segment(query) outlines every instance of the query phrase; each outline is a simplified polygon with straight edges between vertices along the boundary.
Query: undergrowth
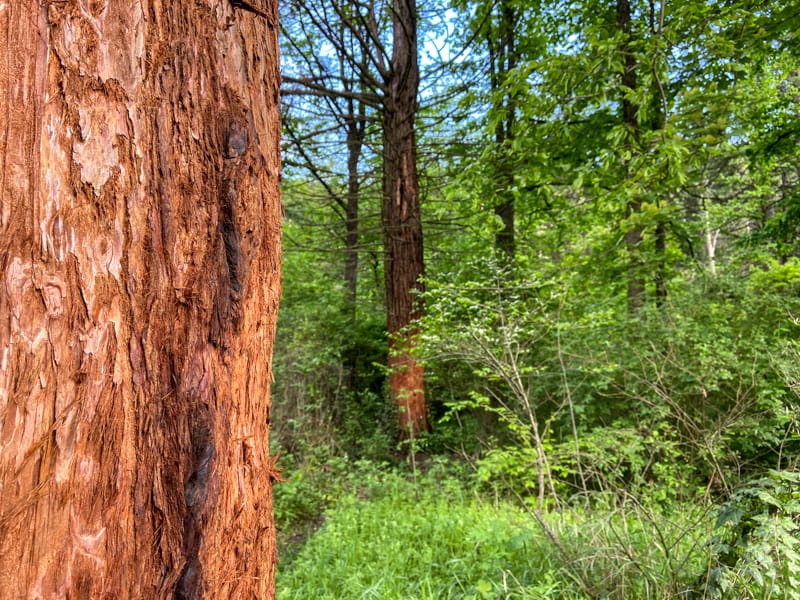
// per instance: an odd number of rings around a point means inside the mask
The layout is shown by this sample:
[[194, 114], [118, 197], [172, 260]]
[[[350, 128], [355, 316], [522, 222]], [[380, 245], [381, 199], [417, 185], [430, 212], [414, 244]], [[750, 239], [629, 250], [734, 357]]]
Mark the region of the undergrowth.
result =
[[558, 536], [555, 544], [535, 518], [512, 500], [487, 501], [471, 483], [453, 475], [443, 463], [437, 462], [424, 473], [405, 472], [364, 463], [353, 464], [339, 491], [342, 495], [328, 502], [318, 530], [296, 551], [280, 561], [277, 582], [278, 598], [379, 598], [383, 599], [496, 598], [667, 598], [688, 594], [708, 564], [708, 533], [712, 522], [707, 512], [686, 506], [669, 515], [658, 515], [608, 501], [605, 505], [546, 514], [547, 530]]

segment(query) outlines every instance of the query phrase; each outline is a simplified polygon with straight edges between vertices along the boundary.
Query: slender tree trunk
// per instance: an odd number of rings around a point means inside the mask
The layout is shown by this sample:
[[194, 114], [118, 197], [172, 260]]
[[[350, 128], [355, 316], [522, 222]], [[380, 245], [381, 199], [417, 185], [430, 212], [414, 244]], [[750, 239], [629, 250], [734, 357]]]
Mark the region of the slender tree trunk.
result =
[[359, 237], [359, 210], [360, 182], [359, 161], [363, 144], [364, 130], [364, 120], [358, 120], [351, 112], [351, 119], [348, 123], [347, 128], [348, 167], [347, 180], [346, 221], [345, 244], [345, 267], [344, 276], [347, 292], [347, 299], [350, 311], [352, 311], [351, 320], [355, 324], [355, 312], [357, 296], [358, 255]]
[[[345, 102], [346, 112], [344, 120], [346, 129], [347, 159], [347, 173], [346, 224], [345, 244], [346, 248], [344, 277], [347, 291], [346, 305], [348, 330], [356, 333], [358, 325], [358, 276], [360, 233], [359, 210], [361, 195], [361, 178], [360, 163], [366, 134], [367, 106], [363, 99], [347, 98]], [[360, 69], [348, 69], [349, 63], [347, 56], [340, 56], [340, 77], [346, 83], [351, 76], [355, 83], [345, 85], [352, 92], [365, 93], [369, 90], [364, 83], [364, 73], [369, 70], [369, 50], [363, 42], [357, 45], [360, 51], [359, 61]], [[358, 379], [358, 361], [360, 350], [357, 337], [348, 337], [342, 349], [343, 366], [346, 389], [351, 393], [355, 392]], [[347, 37], [345, 33], [349, 29], [343, 26], [342, 39]]]
[[[655, 290], [655, 304], [658, 309], [665, 307], [668, 294], [667, 281], [667, 263], [666, 259], [667, 239], [666, 217], [659, 211], [654, 233], [654, 256], [655, 260], [653, 277]], [[662, 107], [662, 102], [658, 92], [653, 89], [653, 111], [652, 131], [663, 131], [665, 127], [665, 116]], [[657, 200], [657, 208], [662, 209], [660, 204]]]
[[710, 274], [715, 277], [717, 275], [715, 258], [716, 252], [717, 242], [720, 231], [718, 228], [712, 228], [710, 224], [709, 210], [705, 206], [702, 211], [704, 224], [704, 228], [703, 228], [706, 257]]
[[393, 38], [392, 59], [384, 115], [384, 172], [382, 213], [384, 237], [384, 268], [388, 332], [390, 336], [389, 381], [390, 395], [398, 409], [400, 427], [404, 435], [413, 437], [428, 428], [422, 365], [412, 357], [416, 334], [414, 323], [420, 316], [420, 299], [415, 297], [415, 291], [422, 291], [423, 249], [415, 139], [415, 121], [419, 80], [416, 27], [416, 0], [393, 0]]
[[[367, 107], [365, 101], [347, 97], [344, 119], [346, 132], [347, 158], [346, 237], [345, 280], [348, 293], [348, 301], [352, 326], [356, 324], [356, 314], [359, 236], [359, 210], [361, 175], [359, 168], [366, 132]], [[359, 63], [361, 71], [355, 79], [359, 82], [359, 86], [348, 84], [346, 90], [356, 93], [367, 93], [361, 72], [368, 70], [368, 48], [361, 42]], [[340, 55], [340, 78], [346, 82], [352, 75], [348, 67], [348, 58]], [[342, 39], [346, 37], [345, 32], [348, 28], [343, 28]]]
[[[655, 253], [655, 267], [654, 278], [656, 307], [660, 309], [665, 306], [668, 294], [667, 281], [666, 262], [667, 235], [665, 217], [659, 213], [655, 229], [654, 249]], [[659, 80], [658, 65], [655, 59], [652, 64], [653, 83], [651, 85], [651, 110], [652, 116], [651, 127], [652, 131], [663, 133], [666, 127], [667, 109], [663, 86]], [[650, 31], [657, 43], [661, 44], [661, 37], [663, 33], [664, 1], [661, 2], [660, 10], [657, 10], [655, 0], [650, 0]]]
[[14, 0], [0, 9], [0, 144], [0, 455], [0, 593], [5, 598], [272, 598], [275, 555], [271, 486], [276, 473], [268, 455], [270, 355], [280, 288], [280, 245], [278, 65], [274, 0], [263, 0], [263, 15], [233, 9], [230, 2], [99, 2]]
[[666, 302], [668, 294], [666, 283], [666, 226], [663, 220], [659, 220], [655, 229], [655, 251], [656, 261], [654, 277], [655, 289], [655, 300], [657, 308], [663, 308]]
[[[642, 237], [641, 226], [632, 226], [627, 231], [624, 237], [629, 256], [627, 298], [630, 312], [636, 312], [644, 303], [645, 288], [642, 261], [640, 256]], [[621, 50], [624, 60], [624, 68], [621, 80], [622, 86], [632, 92], [636, 90], [637, 86], [636, 59], [630, 46], [631, 29], [631, 12], [629, 0], [617, 0], [617, 8], [618, 26], [623, 33], [624, 39]], [[631, 148], [639, 144], [640, 132], [638, 122], [638, 106], [625, 94], [622, 99], [622, 117], [624, 126], [628, 129], [629, 144]], [[635, 197], [628, 201], [626, 212], [628, 217], [635, 215], [641, 211], [641, 200]]]
[[[348, 167], [347, 182], [345, 249], [345, 263], [344, 276], [347, 292], [346, 305], [348, 326], [351, 332], [356, 331], [357, 323], [358, 261], [359, 243], [359, 218], [360, 180], [359, 161], [363, 145], [365, 129], [365, 106], [360, 102], [358, 115], [354, 114], [353, 101], [350, 101], [347, 128]], [[357, 350], [352, 339], [348, 338], [343, 349], [343, 365], [346, 386], [351, 392], [355, 390], [357, 378]]]
[[488, 41], [490, 56], [491, 79], [490, 85], [496, 100], [495, 110], [504, 113], [504, 118], [498, 120], [495, 130], [495, 141], [498, 153], [498, 187], [503, 198], [495, 207], [495, 215], [499, 217], [503, 226], [495, 235], [495, 246], [509, 262], [513, 262], [515, 254], [515, 207], [511, 189], [513, 185], [514, 174], [510, 158], [510, 145], [514, 138], [514, 125], [516, 118], [516, 106], [512, 92], [500, 97], [499, 91], [509, 73], [516, 68], [517, 59], [516, 42], [517, 13], [507, 0], [502, 0], [499, 7], [499, 19], [497, 36], [489, 35]]

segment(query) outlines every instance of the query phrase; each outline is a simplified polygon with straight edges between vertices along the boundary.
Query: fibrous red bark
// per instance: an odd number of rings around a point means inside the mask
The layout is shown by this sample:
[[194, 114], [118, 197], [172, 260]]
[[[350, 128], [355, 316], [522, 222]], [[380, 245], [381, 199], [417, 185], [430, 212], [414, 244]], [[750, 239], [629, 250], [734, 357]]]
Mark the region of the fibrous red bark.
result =
[[0, 145], [0, 576], [3, 598], [271, 598], [275, 548], [271, 501], [272, 464], [268, 452], [270, 358], [280, 286], [280, 243], [278, 65], [274, 0], [263, 0], [264, 15], [234, 9], [227, 0], [113, 2], [16, 0], [0, 4]]
[[392, 60], [384, 109], [384, 172], [382, 214], [384, 239], [384, 267], [388, 332], [390, 336], [389, 384], [390, 394], [399, 412], [399, 424], [404, 435], [414, 437], [428, 428], [422, 365], [415, 360], [411, 351], [415, 344], [415, 321], [419, 318], [421, 298], [415, 293], [422, 290], [422, 277], [424, 273], [422, 230], [418, 179], [416, 159], [415, 121], [419, 80], [415, 0], [393, 0], [393, 37]]

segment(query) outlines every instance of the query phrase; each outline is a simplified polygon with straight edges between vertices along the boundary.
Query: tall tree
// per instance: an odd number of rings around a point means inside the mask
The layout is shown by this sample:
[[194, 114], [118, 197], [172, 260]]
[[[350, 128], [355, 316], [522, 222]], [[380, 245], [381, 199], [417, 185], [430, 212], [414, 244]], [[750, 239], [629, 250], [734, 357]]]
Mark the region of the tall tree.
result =
[[[287, 164], [303, 177], [311, 179], [315, 184], [302, 186], [304, 192], [321, 188], [324, 192], [323, 202], [332, 207], [336, 222], [332, 230], [336, 240], [343, 238], [344, 248], [343, 274], [346, 293], [344, 308], [348, 331], [357, 331], [359, 254], [363, 252], [361, 230], [364, 199], [369, 200], [370, 187], [364, 165], [367, 148], [368, 125], [374, 122], [378, 95], [374, 92], [377, 81], [370, 61], [375, 49], [368, 20], [361, 20], [351, 3], [326, 3], [322, 5], [296, 0], [288, 4], [282, 26], [284, 45], [284, 109], [288, 117], [285, 121]], [[340, 352], [344, 377], [339, 378], [346, 391], [353, 392], [357, 387], [360, 349], [352, 336], [345, 336]], [[319, 47], [326, 42], [336, 49], [332, 56], [320, 57]], [[334, 413], [340, 412], [339, 401], [330, 405]], [[346, 147], [345, 159], [341, 158], [340, 146]]]
[[264, 0], [262, 7], [236, 2], [46, 3], [18, 0], [0, 10], [0, 131], [4, 140], [0, 160], [0, 365], [0, 587], [9, 598], [271, 598], [274, 594], [275, 545], [271, 486], [277, 473], [268, 453], [271, 353], [280, 287], [279, 82], [275, 1]]
[[[620, 51], [623, 59], [621, 78], [622, 102], [622, 121], [627, 133], [625, 152], [630, 155], [637, 151], [641, 138], [639, 123], [639, 106], [633, 98], [637, 92], [637, 67], [635, 55], [631, 46], [632, 26], [632, 15], [629, 0], [617, 0], [617, 23], [622, 35]], [[640, 247], [643, 235], [641, 228], [636, 224], [629, 226], [624, 237], [629, 256], [627, 294], [629, 308], [632, 312], [640, 308], [643, 303], [645, 290]], [[641, 211], [642, 205], [641, 198], [634, 196], [627, 203], [627, 215], [635, 220], [635, 215]], [[627, 160], [624, 168], [628, 169]]]
[[[352, 4], [333, 1], [318, 3], [296, 0], [298, 10], [303, 16], [298, 23], [299, 35], [307, 41], [318, 37], [333, 49], [338, 69], [332, 70], [330, 57], [321, 57], [318, 48], [303, 49], [301, 39], [291, 43], [294, 49], [300, 51], [302, 67], [307, 75], [285, 77], [288, 95], [323, 99], [328, 125], [321, 129], [340, 128], [348, 153], [345, 193], [340, 192], [299, 143], [295, 145], [312, 177], [327, 189], [346, 218], [346, 250], [345, 273], [350, 297], [354, 298], [356, 266], [358, 231], [357, 205], [359, 194], [357, 166], [365, 140], [364, 125], [371, 114], [380, 125], [382, 136], [379, 158], [383, 175], [381, 204], [384, 263], [384, 289], [388, 331], [390, 339], [389, 388], [392, 402], [397, 406], [401, 430], [413, 436], [428, 428], [422, 367], [412, 356], [415, 322], [419, 315], [418, 305], [423, 271], [423, 247], [415, 132], [420, 76], [417, 42], [417, 8], [415, 2], [395, 0], [390, 8], [372, 0]], [[391, 35], [388, 40], [380, 29], [387, 10], [391, 15]], [[291, 134], [299, 142], [305, 137]]]
[[[666, 9], [664, 0], [657, 5], [655, 0], [649, 0], [649, 33], [653, 41], [654, 52], [651, 61], [650, 118], [650, 126], [653, 132], [660, 132], [663, 141], [665, 134], [668, 107], [665, 86], [666, 82], [662, 82], [659, 73], [662, 69], [663, 55], [666, 45], [664, 41], [664, 24]], [[658, 308], [664, 308], [668, 293], [666, 278], [667, 224], [665, 218], [659, 214], [655, 225], [654, 236], [655, 263], [654, 270], [655, 303]], [[656, 207], [661, 210], [666, 203], [663, 199], [656, 198]]]
[[413, 357], [416, 334], [416, 326], [421, 310], [417, 293], [422, 291], [422, 278], [424, 271], [422, 230], [416, 148], [415, 125], [420, 77], [419, 72], [417, 40], [417, 10], [415, 0], [394, 0], [392, 11], [393, 33], [391, 67], [387, 75], [383, 119], [383, 153], [384, 167], [382, 216], [384, 237], [384, 272], [388, 331], [390, 336], [389, 381], [390, 394], [399, 411], [401, 430], [412, 437], [427, 429], [428, 422], [422, 365]]
[[[286, 67], [284, 71], [284, 107], [290, 115], [307, 114], [295, 125], [287, 119], [286, 127], [289, 152], [298, 158], [292, 163], [306, 172], [314, 181], [322, 186], [345, 225], [344, 242], [345, 246], [344, 277], [351, 320], [355, 320], [358, 280], [359, 228], [359, 209], [363, 174], [361, 169], [368, 122], [380, 96], [374, 92], [377, 81], [371, 66], [371, 57], [376, 51], [368, 20], [361, 20], [349, 4], [332, 2], [323, 6], [296, 0], [290, 4], [282, 28], [287, 49]], [[345, 160], [340, 160], [337, 152], [326, 160], [323, 147], [329, 146], [333, 139], [337, 145], [341, 140], [347, 151]], [[319, 46], [328, 43], [335, 49], [332, 57], [320, 57]], [[337, 170], [341, 165], [346, 169], [343, 174]]]
[[513, 259], [515, 252], [515, 209], [513, 195], [513, 165], [511, 161], [516, 115], [515, 94], [507, 84], [507, 78], [516, 67], [519, 59], [516, 38], [519, 18], [518, 9], [510, 0], [500, 0], [496, 7], [496, 19], [487, 19], [487, 28], [486, 41], [489, 52], [490, 82], [495, 125], [495, 140], [497, 156], [497, 186], [500, 197], [494, 208], [495, 214], [500, 220], [502, 225], [495, 237], [495, 243], [498, 250], [502, 251], [506, 258]]

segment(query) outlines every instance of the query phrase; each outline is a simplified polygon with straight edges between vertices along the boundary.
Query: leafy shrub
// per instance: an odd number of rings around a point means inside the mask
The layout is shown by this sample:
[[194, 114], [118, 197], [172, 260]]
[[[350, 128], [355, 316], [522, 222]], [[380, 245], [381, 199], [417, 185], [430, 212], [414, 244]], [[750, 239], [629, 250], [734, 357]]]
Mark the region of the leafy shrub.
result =
[[713, 543], [714, 554], [708, 580], [709, 592], [714, 598], [766, 598], [794, 600], [800, 598], [800, 472], [770, 471], [769, 475], [758, 479], [738, 489], [718, 512]]

